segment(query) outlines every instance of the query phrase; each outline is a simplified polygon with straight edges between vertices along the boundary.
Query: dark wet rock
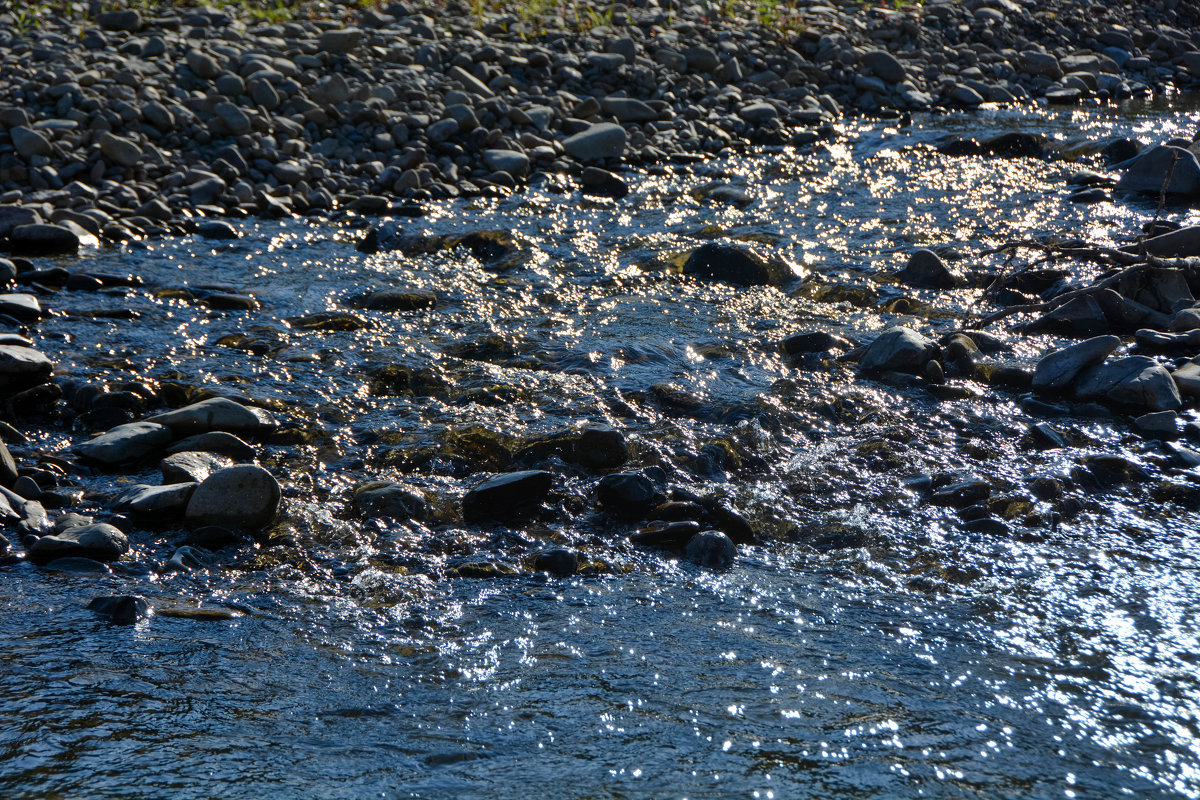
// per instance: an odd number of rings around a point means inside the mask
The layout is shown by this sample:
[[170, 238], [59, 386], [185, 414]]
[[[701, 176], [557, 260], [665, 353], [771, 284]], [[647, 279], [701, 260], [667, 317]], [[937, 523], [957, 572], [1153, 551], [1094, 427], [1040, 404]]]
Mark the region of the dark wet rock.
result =
[[227, 398], [218, 397], [209, 399], [178, 409], [149, 417], [146, 421], [168, 427], [175, 435], [186, 435], [216, 431], [222, 431], [235, 434], [263, 434], [276, 429], [278, 424], [273, 415], [262, 409], [243, 405]]
[[169, 454], [184, 452], [192, 452], [213, 453], [226, 456], [236, 461], [252, 461], [256, 454], [253, 447], [233, 434], [222, 431], [213, 431], [188, 437], [172, 444], [165, 450]]
[[370, 310], [400, 312], [408, 312], [432, 309], [438, 304], [437, 296], [432, 292], [421, 290], [385, 289], [368, 294], [362, 301], [362, 306]]
[[64, 557], [54, 559], [45, 564], [41, 565], [42, 570], [49, 572], [56, 572], [75, 575], [110, 575], [114, 572], [108, 564], [93, 558], [75, 557]]
[[1133, 426], [1136, 431], [1145, 437], [1166, 440], [1177, 439], [1181, 433], [1177, 414], [1173, 410], [1147, 413], [1137, 417], [1133, 421]]
[[538, 469], [498, 474], [484, 481], [467, 492], [462, 501], [462, 510], [464, 519], [472, 522], [496, 519], [505, 520], [527, 516], [537, 509], [550, 492], [553, 484], [553, 474]]
[[36, 223], [16, 227], [10, 233], [8, 242], [9, 248], [14, 252], [26, 255], [46, 255], [75, 254], [82, 244], [79, 235], [68, 226], [54, 224]]
[[298, 317], [287, 318], [287, 321], [292, 327], [303, 330], [317, 331], [340, 332], [360, 330], [370, 327], [369, 321], [358, 315], [348, 313], [328, 311], [330, 312], [318, 312]]
[[41, 537], [29, 548], [28, 557], [35, 564], [46, 564], [56, 559], [70, 557], [88, 558], [103, 562], [114, 561], [126, 553], [130, 547], [128, 539], [124, 533], [114, 526], [102, 523], [96, 523], [69, 528], [61, 532]]
[[[1134, 270], [1125, 270], [1114, 288], [1126, 300], [1167, 315], [1173, 314], [1176, 308], [1193, 305], [1195, 301], [1188, 282], [1188, 276], [1186, 270], [1171, 268], [1143, 268]], [[1160, 318], [1158, 322], [1166, 321]]]
[[212, 569], [216, 563], [212, 553], [197, 547], [185, 545], [178, 548], [162, 568], [162, 573], [171, 573], [176, 572], [185, 573]]
[[87, 605], [87, 609], [109, 619], [114, 625], [131, 625], [151, 616], [152, 608], [143, 596], [135, 595], [107, 595], [93, 598]]
[[997, 536], [1006, 536], [1011, 534], [1011, 528], [1009, 524], [1002, 520], [989, 515], [966, 521], [962, 523], [960, 527], [966, 532]]
[[1177, 333], [1171, 333], [1148, 329], [1139, 329], [1134, 335], [1138, 350], [1142, 353], [1155, 353], [1188, 354], [1200, 348], [1200, 331], [1193, 330]]
[[25, 126], [17, 126], [8, 131], [14, 148], [20, 157], [27, 160], [37, 156], [48, 157], [52, 155], [52, 148], [50, 142], [41, 132]]
[[936, 505], [950, 506], [960, 508], [981, 503], [986, 500], [992, 494], [992, 487], [985, 481], [975, 478], [969, 478], [950, 483], [934, 491], [930, 497], [930, 502]]
[[681, 521], [667, 522], [655, 521], [640, 529], [629, 537], [632, 542], [641, 546], [652, 547], [680, 551], [684, 549], [693, 537], [699, 534], [702, 529], [700, 523], [693, 521]]
[[191, 546], [213, 551], [241, 543], [244, 536], [236, 530], [220, 526], [209, 525], [196, 528], [188, 532], [183, 543]]
[[1104, 189], [1098, 188], [1091, 188], [1087, 189], [1081, 189], [1070, 194], [1067, 198], [1069, 202], [1081, 204], [1092, 204], [1106, 202], [1111, 199], [1109, 192]]
[[691, 562], [705, 568], [716, 570], [724, 570], [731, 567], [736, 557], [736, 547], [733, 541], [722, 532], [711, 530], [699, 533], [690, 539], [685, 548], [685, 556]]
[[119, 9], [101, 13], [96, 16], [96, 23], [103, 30], [121, 32], [136, 32], [142, 28], [142, 18], [139, 12], [133, 9]]
[[202, 482], [213, 473], [232, 464], [230, 458], [207, 452], [182, 451], [170, 455], [159, 462], [164, 484], [181, 484]]
[[788, 337], [780, 344], [785, 354], [792, 355], [815, 353], [831, 353], [839, 351], [846, 352], [854, 349], [853, 342], [827, 331], [805, 331]]
[[11, 390], [23, 389], [46, 382], [54, 366], [45, 355], [34, 349], [18, 345], [0, 344], [0, 389]]
[[1193, 398], [1200, 397], [1200, 357], [1187, 362], [1173, 372], [1172, 377], [1181, 395]]
[[628, 136], [625, 130], [619, 125], [611, 123], [597, 123], [563, 140], [562, 144], [565, 151], [580, 162], [587, 164], [610, 159], [620, 158], [624, 152]]
[[477, 579], [491, 579], [504, 578], [514, 574], [513, 569], [487, 561], [470, 561], [458, 565], [447, 571], [449, 577], [453, 577]]
[[1200, 162], [1192, 151], [1179, 147], [1162, 145], [1150, 149], [1137, 156], [1128, 166], [1116, 186], [1117, 190], [1156, 195], [1163, 193], [1192, 197], [1200, 195]]
[[1131, 333], [1140, 328], [1149, 327], [1163, 330], [1170, 326], [1170, 317], [1163, 313], [1126, 298], [1111, 289], [1105, 289], [1088, 295], [1077, 297], [1021, 328], [1027, 333], [1054, 333], [1075, 338], [1087, 338], [1110, 333], [1122, 334]]
[[937, 344], [913, 330], [898, 326], [887, 330], [873, 341], [866, 349], [860, 362], [860, 369], [864, 374], [893, 371], [899, 372], [918, 373], [923, 372], [927, 364], [940, 356], [940, 349]]
[[76, 445], [73, 449], [76, 454], [85, 459], [109, 466], [121, 465], [138, 461], [159, 451], [174, 439], [173, 431], [165, 426], [147, 421], [120, 425], [86, 442]]
[[1151, 477], [1143, 465], [1127, 457], [1115, 454], [1091, 454], [1081, 459], [1081, 466], [1071, 471], [1071, 476], [1081, 487], [1095, 491], [1106, 491], [1122, 486], [1148, 481]]
[[1119, 406], [1149, 412], [1180, 409], [1182, 402], [1179, 391], [1169, 372], [1148, 356], [1129, 356], [1089, 368], [1081, 373], [1075, 385], [1075, 395], [1080, 399], [1091, 399], [1104, 400]]
[[1058, 428], [1048, 423], [1037, 423], [1030, 426], [1022, 440], [1023, 446], [1039, 450], [1049, 450], [1065, 448], [1069, 446], [1069, 442], [1065, 434]]
[[741, 209], [747, 208], [754, 203], [754, 197], [746, 189], [720, 181], [715, 181], [700, 185], [689, 192], [692, 197], [698, 201], [731, 205]]
[[596, 426], [584, 429], [575, 440], [568, 455], [569, 459], [591, 469], [611, 469], [619, 467], [627, 461], [629, 456], [628, 447], [624, 436], [621, 432], [605, 426]]
[[241, 237], [238, 231], [232, 224], [219, 220], [205, 221], [198, 225], [196, 231], [202, 238], [214, 240], [235, 240]]
[[1034, 371], [1032, 387], [1037, 391], [1048, 392], [1066, 390], [1084, 369], [1102, 363], [1120, 344], [1120, 339], [1116, 336], [1108, 335], [1093, 338], [1048, 354], [1038, 361]]
[[1137, 245], [1126, 249], [1135, 252], [1143, 252], [1150, 255], [1162, 258], [1200, 257], [1200, 226], [1188, 226], [1144, 240]]
[[905, 267], [893, 276], [904, 284], [918, 288], [943, 289], [954, 288], [957, 284], [957, 280], [945, 263], [936, 253], [927, 249], [919, 249], [911, 255]]
[[277, 512], [281, 497], [281, 489], [275, 478], [265, 469], [252, 465], [236, 465], [218, 471], [209, 476], [193, 493], [185, 512], [186, 521], [194, 525], [216, 525], [235, 529], [252, 530], [262, 528], [270, 522]]
[[428, 518], [430, 511], [428, 503], [422, 493], [415, 489], [401, 484], [381, 482], [371, 482], [355, 488], [353, 501], [356, 509], [366, 518], [386, 517], [401, 520], [411, 519], [422, 520]]
[[637, 473], [618, 473], [604, 476], [597, 486], [597, 499], [602, 510], [615, 516], [628, 519], [642, 519], [663, 500], [663, 496], [656, 485], [647, 476]]
[[555, 547], [540, 551], [534, 555], [532, 565], [535, 570], [557, 576], [564, 577], [572, 575], [578, 571], [579, 559], [576, 553], [568, 548], [560, 547]]
[[583, 170], [580, 180], [582, 191], [584, 195], [619, 199], [626, 196], [629, 192], [628, 184], [620, 176], [598, 167], [590, 166]]
[[112, 506], [115, 510], [126, 512], [152, 520], [175, 519], [182, 517], [198, 484], [194, 483], [177, 483], [161, 486], [136, 485], [128, 488], [113, 499]]
[[685, 263], [683, 269], [684, 274], [741, 286], [766, 285], [781, 286], [799, 277], [790, 266], [779, 260], [766, 258], [748, 247], [725, 243], [710, 242], [703, 245], [693, 252]]
[[28, 322], [35, 321], [41, 318], [43, 312], [38, 299], [34, 295], [22, 293], [6, 293], [0, 295], [0, 315], [6, 315], [19, 321]]

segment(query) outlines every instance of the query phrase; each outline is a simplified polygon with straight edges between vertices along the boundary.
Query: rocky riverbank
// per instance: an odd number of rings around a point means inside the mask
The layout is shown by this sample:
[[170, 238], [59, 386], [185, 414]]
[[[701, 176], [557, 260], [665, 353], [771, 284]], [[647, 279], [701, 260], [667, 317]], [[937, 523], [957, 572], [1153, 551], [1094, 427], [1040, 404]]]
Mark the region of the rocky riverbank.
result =
[[[0, 16], [0, 233], [14, 250], [67, 251], [92, 237], [111, 242], [197, 229], [204, 218], [260, 216], [418, 213], [421, 201], [507, 192], [544, 179], [605, 196], [625, 192], [621, 171], [699, 160], [758, 144], [804, 144], [829, 134], [827, 124], [847, 113], [887, 114], [1020, 103], [1101, 103], [1192, 87], [1200, 80], [1200, 48], [1195, 7], [1174, 1], [1102, 3], [984, 1], [927, 2], [895, 9], [836, 3], [722, 12], [708, 5], [616, 4], [531, 17], [518, 11], [391, 4], [368, 9], [334, 4], [299, 8], [292, 20], [269, 24], [205, 7], [110, 11], [66, 20], [46, 15], [35, 25], [15, 8]], [[15, 232], [19, 226], [42, 223], [56, 226]], [[219, 237], [227, 229], [210, 223], [204, 230]]]

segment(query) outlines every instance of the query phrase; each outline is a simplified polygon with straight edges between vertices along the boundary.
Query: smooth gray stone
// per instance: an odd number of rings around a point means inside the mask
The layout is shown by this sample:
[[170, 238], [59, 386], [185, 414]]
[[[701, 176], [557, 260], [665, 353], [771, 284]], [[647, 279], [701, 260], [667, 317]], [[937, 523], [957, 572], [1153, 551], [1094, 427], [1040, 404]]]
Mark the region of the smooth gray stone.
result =
[[1200, 195], [1200, 163], [1195, 154], [1186, 149], [1172, 146], [1157, 146], [1142, 153], [1131, 162], [1116, 186], [1118, 190], [1158, 195], [1165, 189], [1166, 193], [1188, 196]]
[[217, 471], [233, 464], [230, 458], [206, 452], [184, 451], [171, 454], [162, 460], [160, 464], [164, 484], [195, 483], [201, 482]]
[[1117, 405], [1147, 412], [1178, 410], [1182, 405], [1180, 393], [1170, 373], [1153, 359], [1146, 356], [1129, 356], [1089, 368], [1081, 373], [1076, 384], [1075, 394], [1078, 399], [1089, 400], [1097, 399], [1106, 400]]
[[68, 226], [54, 224], [34, 223], [14, 227], [9, 234], [9, 246], [13, 251], [37, 255], [72, 254], [77, 252], [82, 242], [80, 236]]
[[528, 173], [530, 166], [530, 158], [523, 153], [511, 150], [484, 150], [483, 155], [484, 161], [488, 168], [494, 171], [502, 171], [517, 178], [523, 177]]
[[7, 236], [16, 228], [27, 225], [36, 224], [42, 222], [42, 218], [38, 212], [31, 208], [18, 205], [0, 205], [0, 237]]
[[736, 557], [736, 547], [732, 540], [725, 534], [715, 530], [707, 530], [693, 536], [688, 542], [685, 548], [685, 556], [687, 560], [702, 567], [715, 570], [724, 570], [731, 567]]
[[892, 84], [898, 84], [906, 80], [907, 74], [903, 64], [889, 52], [882, 50], [872, 50], [862, 54], [860, 61], [869, 71], [887, 83]]
[[363, 32], [356, 28], [346, 28], [339, 30], [332, 30], [321, 33], [318, 39], [318, 50], [334, 54], [346, 54], [357, 48], [363, 37]]
[[642, 123], [658, 120], [658, 113], [653, 107], [642, 101], [634, 98], [620, 97], [608, 97], [601, 101], [601, 106], [605, 112], [613, 115], [622, 123]]
[[198, 484], [177, 483], [161, 486], [136, 485], [121, 493], [113, 502], [113, 509], [126, 511], [143, 516], [161, 518], [176, 518], [183, 515], [190, 499]]
[[1039, 360], [1034, 370], [1033, 387], [1035, 391], [1056, 391], [1066, 389], [1084, 369], [1102, 363], [1120, 344], [1119, 336], [1105, 335], [1092, 338], [1050, 353]]
[[73, 449], [75, 453], [84, 458], [111, 466], [140, 460], [158, 451], [167, 445], [174, 439], [174, 435], [169, 427], [148, 421], [141, 421], [118, 426], [86, 442], [76, 445]]
[[213, 431], [190, 436], [177, 442], [167, 448], [167, 453], [194, 452], [213, 453], [226, 456], [237, 461], [252, 461], [256, 454], [254, 448], [243, 440], [231, 433], [220, 431]]
[[8, 131], [18, 155], [27, 160], [35, 156], [41, 156], [48, 157], [52, 155], [51, 142], [40, 132], [24, 126], [18, 126]]
[[215, 79], [221, 72], [221, 68], [217, 60], [210, 55], [198, 49], [189, 49], [185, 55], [185, 61], [188, 67], [196, 76], [206, 80]]
[[29, 347], [7, 344], [0, 344], [0, 388], [9, 388], [30, 385], [45, 381], [49, 376], [53, 368], [52, 362], [41, 352]]
[[36, 296], [24, 293], [11, 293], [9, 294], [0, 294], [0, 314], [4, 314], [23, 321], [32, 321], [42, 318], [42, 309]]
[[1150, 255], [1162, 258], [1183, 258], [1200, 256], [1200, 225], [1192, 225], [1145, 240], [1131, 248], [1136, 252], [1143, 250]]
[[618, 158], [623, 155], [628, 137], [624, 129], [619, 125], [612, 123], [599, 123], [569, 137], [562, 142], [565, 152], [585, 164], [609, 158]]
[[245, 406], [227, 398], [218, 397], [205, 400], [182, 408], [148, 417], [147, 421], [166, 426], [177, 434], [188, 435], [213, 431], [223, 431], [235, 434], [254, 434], [275, 429], [278, 423], [270, 413], [262, 409]]
[[908, 328], [897, 326], [887, 330], [874, 340], [867, 348], [860, 363], [860, 370], [865, 373], [889, 371], [916, 373], [923, 371], [928, 363], [939, 356], [940, 350], [935, 342]]
[[463, 518], [468, 521], [483, 521], [491, 519], [505, 519], [520, 516], [540, 504], [549, 492], [553, 484], [553, 474], [539, 470], [527, 470], [496, 475], [484, 481], [467, 492], [462, 501]]
[[141, 148], [130, 140], [105, 131], [99, 138], [98, 142], [103, 155], [114, 163], [124, 167], [133, 167], [142, 160], [143, 156]]
[[252, 530], [262, 528], [275, 517], [281, 498], [281, 489], [275, 478], [265, 469], [252, 465], [235, 465], [214, 473], [195, 490], [184, 513], [188, 522], [195, 525], [216, 525], [232, 529]]
[[114, 561], [129, 550], [129, 541], [125, 534], [114, 526], [102, 523], [91, 524], [73, 527], [63, 532], [39, 538], [28, 551], [29, 559], [35, 564], [45, 564], [60, 558], [74, 557], [94, 559], [103, 562]]

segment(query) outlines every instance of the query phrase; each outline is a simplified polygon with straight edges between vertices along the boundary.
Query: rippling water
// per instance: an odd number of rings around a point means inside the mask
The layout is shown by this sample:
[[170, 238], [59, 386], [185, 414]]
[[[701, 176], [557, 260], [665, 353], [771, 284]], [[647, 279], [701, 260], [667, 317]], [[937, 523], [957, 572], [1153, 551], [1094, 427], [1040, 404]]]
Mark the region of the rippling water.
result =
[[[1074, 150], [1115, 135], [1190, 136], [1200, 115], [1184, 107], [926, 119], [904, 128], [882, 123], [848, 125], [829, 143], [647, 174], [623, 202], [583, 201], [547, 182], [519, 199], [444, 205], [410, 226], [433, 233], [510, 231], [526, 258], [492, 268], [459, 250], [414, 257], [357, 254], [353, 225], [256, 223], [234, 244], [180, 240], [91, 255], [77, 268], [142, 274], [150, 285], [129, 295], [58, 293], [43, 303], [66, 314], [44, 322], [38, 343], [70, 377], [182, 382], [286, 404], [308, 443], [264, 448], [264, 463], [287, 480], [289, 550], [266, 541], [208, 573], [157, 575], [178, 532], [130, 530], [135, 561], [113, 576], [60, 575], [20, 564], [1, 573], [0, 793], [7, 797], [812, 797], [1200, 797], [1200, 644], [1196, 513], [1131, 487], [1090, 499], [1074, 521], [1004, 537], [965, 533], [949, 510], [923, 505], [901, 485], [909, 474], [962, 468], [1019, 491], [1028, 477], [1058, 474], [1087, 452], [1123, 453], [1176, 483], [1192, 480], [1117, 421], [1069, 420], [1075, 447], [1040, 453], [1019, 445], [1029, 422], [1013, 396], [982, 388], [973, 400], [942, 401], [856, 379], [851, 371], [798, 369], [777, 352], [784, 335], [819, 326], [859, 339], [897, 321], [949, 330], [974, 300], [973, 292], [911, 293], [928, 305], [919, 319], [821, 294], [821, 287], [853, 285], [886, 299], [906, 292], [877, 278], [919, 246], [951, 245], [967, 256], [957, 268], [1000, 267], [985, 250], [1011, 239], [1048, 236], [1118, 242], [1156, 212], [1152, 203], [1067, 204], [1066, 161], [947, 159], [927, 146], [945, 135], [1039, 130]], [[501, 468], [506, 437], [526, 438], [582, 421], [607, 421], [627, 432], [636, 465], [661, 465], [678, 484], [725, 493], [765, 534], [767, 546], [744, 549], [734, 570], [715, 575], [638, 548], [582, 511], [518, 531], [388, 526], [354, 520], [344, 512], [347, 488], [365, 479], [403, 477], [451, 505], [480, 469]], [[671, 273], [672, 258], [716, 234], [755, 241], [829, 280], [793, 292], [700, 285]], [[433, 313], [360, 312], [372, 326], [351, 332], [311, 332], [285, 322], [389, 285], [434, 290], [441, 300]], [[224, 610], [209, 621], [163, 613], [134, 627], [111, 627], [83, 607], [92, 596], [141, 592], [169, 609], [199, 603]], [[446, 391], [431, 401], [370, 394], [371, 370], [386, 363], [430, 370]], [[526, 554], [551, 541], [571, 544], [594, 563], [593, 575], [551, 581], [520, 568]], [[517, 572], [498, 580], [438, 580], [444, 566], [478, 553]], [[213, 286], [255, 295], [262, 311], [210, 311], [192, 301]], [[743, 209], [692, 196], [713, 180], [744, 190], [751, 202]], [[590, 480], [565, 470], [562, 508], [584, 508]], [[55, 453], [83, 434], [34, 430], [37, 447]], [[1054, 341], [1011, 339], [1018, 358], [1031, 359]], [[98, 493], [150, 474], [90, 478]], [[141, 313], [133, 322], [96, 313], [124, 307]], [[1196, 211], [1173, 209], [1169, 217], [1194, 223]]]

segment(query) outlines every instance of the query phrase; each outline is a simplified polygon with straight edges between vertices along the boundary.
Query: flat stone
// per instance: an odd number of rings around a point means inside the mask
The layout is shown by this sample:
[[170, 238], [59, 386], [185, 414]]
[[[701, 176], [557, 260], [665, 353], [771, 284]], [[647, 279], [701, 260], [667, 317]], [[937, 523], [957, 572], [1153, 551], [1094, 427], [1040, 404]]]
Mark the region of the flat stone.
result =
[[8, 236], [15, 228], [23, 226], [43, 222], [42, 217], [34, 209], [17, 205], [0, 205], [0, 237]]
[[683, 267], [683, 274], [740, 286], [768, 285], [781, 286], [799, 277], [788, 265], [777, 259], [768, 259], [746, 246], [717, 242], [709, 242], [696, 249], [689, 257]]
[[638, 99], [625, 97], [607, 97], [601, 102], [601, 106], [605, 112], [614, 116], [622, 123], [641, 123], [654, 121], [658, 119], [658, 112], [648, 104]]
[[49, 140], [40, 132], [24, 126], [18, 126], [8, 131], [18, 155], [27, 160], [36, 156], [48, 157], [52, 155], [52, 148]]
[[204, 222], [197, 226], [196, 233], [203, 238], [213, 240], [235, 240], [241, 237], [239, 232], [231, 223], [221, 220], [210, 221]]
[[207, 80], [213, 79], [222, 73], [220, 65], [214, 57], [198, 49], [189, 49], [185, 55], [185, 61], [188, 67], [197, 77]]
[[122, 32], [137, 32], [142, 26], [142, 17], [138, 11], [131, 9], [120, 9], [101, 13], [96, 16], [96, 23], [103, 30]]
[[99, 146], [104, 156], [110, 161], [124, 167], [132, 167], [139, 163], [143, 157], [142, 149], [129, 139], [115, 135], [110, 132], [103, 132], [98, 140]]
[[468, 491], [462, 501], [463, 518], [468, 521], [483, 521], [491, 519], [509, 519], [527, 515], [545, 499], [553, 484], [553, 474], [540, 470], [528, 470], [495, 475]]
[[363, 300], [363, 307], [371, 310], [401, 312], [407, 312], [431, 309], [437, 305], [437, 297], [434, 293], [422, 290], [387, 289], [374, 292]]
[[32, 348], [19, 345], [0, 344], [0, 388], [21, 388], [43, 382], [48, 379], [53, 367], [52, 362], [42, 353]]
[[277, 427], [277, 422], [271, 414], [263, 409], [245, 406], [230, 399], [217, 397], [206, 400], [178, 409], [149, 417], [147, 421], [169, 427], [175, 434], [188, 435], [212, 431], [223, 431], [235, 434], [255, 434], [273, 430]]
[[1179, 258], [1200, 256], [1200, 225], [1183, 227], [1177, 230], [1147, 239], [1128, 249], [1138, 252], [1144, 249], [1147, 254], [1162, 258]]
[[81, 457], [107, 465], [116, 465], [137, 461], [160, 450], [172, 441], [174, 436], [169, 428], [152, 422], [143, 421], [120, 425], [86, 442], [76, 445], [72, 450]]
[[223, 121], [234, 136], [238, 136], [250, 133], [252, 129], [252, 125], [245, 111], [233, 103], [227, 102], [217, 103], [213, 112]]
[[60, 558], [88, 558], [103, 562], [115, 561], [128, 551], [130, 547], [128, 539], [124, 533], [112, 525], [101, 523], [95, 523], [73, 527], [59, 533], [41, 537], [29, 548], [28, 557], [34, 564], [45, 564]]
[[125, 511], [142, 516], [160, 519], [181, 518], [198, 483], [176, 483], [161, 486], [135, 485], [124, 491], [113, 500], [113, 509], [120, 511]]
[[164, 484], [198, 483], [208, 478], [212, 473], [232, 465], [231, 459], [214, 453], [191, 451], [183, 451], [169, 455], [160, 462], [160, 468]]
[[81, 238], [74, 230], [64, 225], [34, 223], [15, 227], [10, 233], [9, 246], [15, 252], [31, 255], [43, 255], [72, 254], [77, 252], [81, 244]]
[[758, 102], [746, 105], [739, 110], [738, 114], [741, 119], [749, 124], [757, 126], [765, 125], [779, 119], [779, 110], [772, 104], [765, 102]]
[[24, 293], [9, 293], [0, 295], [0, 313], [22, 321], [35, 321], [41, 318], [43, 311], [36, 296]]
[[865, 373], [892, 371], [921, 373], [929, 362], [939, 357], [940, 349], [935, 342], [908, 328], [898, 326], [886, 330], [869, 345], [860, 362], [860, 370]]
[[425, 519], [429, 514], [429, 506], [424, 496], [417, 490], [401, 484], [376, 482], [367, 484], [356, 489], [354, 496], [355, 507], [364, 516], [369, 518], [388, 517], [401, 520], [408, 519]]
[[237, 461], [252, 461], [256, 454], [253, 447], [233, 434], [222, 431], [213, 431], [194, 435], [176, 442], [167, 448], [167, 453], [192, 452], [214, 453], [226, 456]]
[[569, 137], [562, 142], [564, 150], [570, 155], [585, 164], [612, 158], [618, 158], [623, 155], [628, 137], [623, 127], [614, 123], [599, 123]]
[[1196, 358], [1189, 361], [1172, 373], [1172, 377], [1181, 395], [1191, 397], [1200, 397], [1200, 358]]
[[1089, 368], [1081, 373], [1075, 387], [1075, 397], [1085, 400], [1105, 400], [1119, 406], [1149, 412], [1178, 410], [1182, 405], [1181, 395], [1170, 373], [1149, 356], [1129, 356]]
[[255, 465], [237, 465], [214, 472], [195, 490], [186, 508], [185, 519], [193, 525], [216, 525], [228, 528], [250, 530], [262, 528], [275, 517], [281, 498], [279, 482], [266, 470]]
[[1033, 379], [1033, 390], [1043, 392], [1060, 391], [1068, 388], [1083, 369], [1102, 363], [1120, 345], [1120, 339], [1112, 334], [1092, 338], [1053, 352], [1040, 359], [1035, 368]]
[[607, 170], [593, 166], [584, 167], [580, 180], [582, 193], [589, 196], [608, 197], [619, 199], [626, 196], [629, 192], [628, 184], [619, 176]]
[[332, 30], [321, 33], [318, 39], [318, 50], [334, 54], [346, 54], [357, 48], [363, 37], [363, 32], [356, 28], [346, 28], [339, 30]]

